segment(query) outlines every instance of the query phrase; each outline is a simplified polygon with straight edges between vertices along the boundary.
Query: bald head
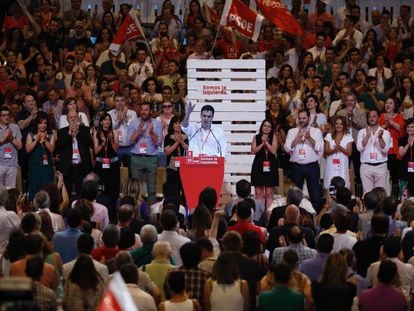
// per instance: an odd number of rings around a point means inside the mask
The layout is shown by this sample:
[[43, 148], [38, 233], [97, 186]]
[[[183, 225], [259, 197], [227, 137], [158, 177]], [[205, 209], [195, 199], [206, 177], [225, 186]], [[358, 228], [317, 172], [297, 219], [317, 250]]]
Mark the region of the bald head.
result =
[[286, 208], [285, 213], [285, 219], [287, 223], [298, 223], [300, 214], [299, 207], [293, 204], [289, 204]]

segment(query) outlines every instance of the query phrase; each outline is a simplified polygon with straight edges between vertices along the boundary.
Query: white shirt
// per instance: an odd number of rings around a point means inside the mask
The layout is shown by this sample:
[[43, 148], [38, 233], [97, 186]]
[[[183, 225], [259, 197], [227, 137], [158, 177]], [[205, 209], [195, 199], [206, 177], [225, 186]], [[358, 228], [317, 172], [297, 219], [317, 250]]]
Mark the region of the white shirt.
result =
[[190, 124], [187, 128], [182, 128], [189, 138], [189, 150], [193, 152], [193, 156], [197, 156], [201, 154], [212, 156], [217, 156], [226, 157], [226, 142], [223, 130], [217, 126], [211, 125], [210, 129], [206, 130], [202, 128], [200, 122], [195, 124]]
[[326, 58], [325, 59], [325, 54], [326, 48], [324, 47], [320, 48], [315, 45], [315, 46], [311, 47], [313, 48], [308, 49], [308, 53], [309, 51], [313, 56], [314, 61], [319, 55], [320, 61], [318, 62], [325, 62]]
[[298, 143], [295, 147], [292, 147], [292, 142], [296, 137], [299, 131], [298, 127], [289, 130], [287, 136], [285, 144], [285, 148], [288, 153], [290, 153], [290, 162], [294, 162], [298, 164], [308, 164], [314, 162], [319, 161], [323, 153], [323, 149], [324, 143], [323, 139], [322, 134], [319, 128], [309, 127], [311, 138], [315, 140], [315, 145], [316, 146], [312, 147], [307, 139], [303, 144], [302, 142]]
[[20, 225], [20, 219], [18, 215], [12, 211], [8, 211], [2, 206], [0, 206], [0, 250], [1, 252], [6, 245], [8, 241], [9, 237], [10, 234], [13, 229], [17, 229]]
[[[395, 258], [386, 258], [396, 264], [398, 273], [400, 277], [401, 283], [401, 288], [407, 291], [408, 295], [412, 292], [414, 288], [414, 269], [411, 264], [405, 263], [394, 257]], [[367, 271], [366, 281], [368, 286], [374, 286], [378, 284], [378, 280], [377, 275], [378, 275], [379, 267], [381, 262], [378, 261], [371, 264]]]
[[[78, 112], [78, 116], [80, 120], [80, 124], [85, 125], [83, 126], [89, 127], [89, 122], [88, 118], [84, 112]], [[69, 125], [67, 118], [67, 115], [65, 114], [60, 116], [59, 125], [59, 129], [61, 129], [65, 127], [68, 127]]]
[[[363, 39], [363, 35], [359, 30], [355, 29], [353, 31], [353, 38], [355, 41], [355, 47], [359, 49], [361, 47]], [[332, 44], [335, 48], [340, 38], [342, 38], [346, 32], [346, 31], [347, 30], [343, 29], [339, 31], [334, 40], [332, 43]], [[345, 37], [345, 39], [349, 39], [349, 37]]]
[[51, 212], [49, 208], [45, 208], [43, 209], [39, 209], [37, 212], [37, 213], [44, 212], [48, 213], [51, 219], [52, 227], [54, 232], [62, 231], [65, 230], [65, 224], [63, 219], [61, 215]]
[[175, 231], [167, 231], [163, 230], [161, 234], [158, 234], [158, 241], [162, 241], [169, 242], [171, 249], [172, 250], [171, 255], [174, 259], [175, 265], [179, 267], [182, 266], [182, 262], [180, 254], [180, 250], [181, 246], [191, 241], [189, 238], [180, 235]]
[[130, 76], [134, 76], [132, 75], [136, 74], [134, 81], [135, 83], [141, 87], [143, 82], [147, 79], [147, 78], [152, 77], [154, 71], [153, 67], [151, 63], [146, 61], [143, 65], [138, 62], [134, 62], [129, 65], [128, 70], [128, 75]]
[[126, 121], [125, 123], [119, 124], [117, 111], [116, 109], [112, 109], [107, 113], [111, 116], [113, 127], [114, 129], [118, 129], [118, 134], [119, 146], [123, 147], [128, 146], [132, 145], [131, 144], [128, 140], [127, 133], [128, 133], [128, 129], [130, 125], [133, 120], [137, 119], [137, 115], [135, 111], [130, 109], [127, 110]]
[[338, 252], [343, 249], [352, 249], [355, 244], [357, 241], [357, 239], [345, 233], [333, 233], [332, 235], [334, 238], [334, 242], [332, 250], [332, 252]]
[[[366, 128], [362, 129], [358, 132], [357, 141], [357, 148], [360, 153], [361, 158], [361, 163], [380, 163], [388, 161], [388, 151], [392, 145], [392, 140], [390, 134], [387, 130], [378, 127], [375, 133], [376, 134], [372, 134], [365, 147], [361, 145], [363, 140], [366, 136]], [[384, 149], [380, 147], [378, 136], [380, 130], [384, 131], [383, 135], [383, 139], [385, 143]]]

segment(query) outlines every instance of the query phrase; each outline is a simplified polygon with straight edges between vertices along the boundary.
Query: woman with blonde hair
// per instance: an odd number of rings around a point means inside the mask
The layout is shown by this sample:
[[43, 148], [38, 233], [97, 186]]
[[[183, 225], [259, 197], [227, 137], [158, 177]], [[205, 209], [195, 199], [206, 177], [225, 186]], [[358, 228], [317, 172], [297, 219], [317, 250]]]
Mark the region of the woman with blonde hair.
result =
[[121, 197], [130, 196], [134, 198], [135, 202], [135, 215], [138, 219], [141, 216], [143, 219], [148, 220], [149, 216], [149, 210], [148, 212], [149, 207], [146, 202], [142, 199], [141, 186], [141, 184], [139, 180], [131, 177], [126, 181], [122, 187], [121, 193], [122, 193]]
[[314, 301], [315, 310], [330, 310], [347, 311], [351, 309], [356, 292], [356, 286], [347, 280], [348, 278], [347, 274], [348, 270], [348, 266], [345, 257], [338, 253], [332, 253], [328, 258], [325, 263], [321, 278], [319, 281], [314, 281], [312, 284], [312, 294]]

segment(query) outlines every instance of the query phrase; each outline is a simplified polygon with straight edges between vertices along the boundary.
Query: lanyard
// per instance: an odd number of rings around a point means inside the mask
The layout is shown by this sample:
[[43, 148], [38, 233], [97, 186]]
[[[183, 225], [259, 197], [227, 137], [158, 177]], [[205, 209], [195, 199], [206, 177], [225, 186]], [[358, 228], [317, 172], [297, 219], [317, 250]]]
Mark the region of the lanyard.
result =
[[207, 141], [211, 131], [211, 128], [209, 132], [208, 133], [208, 134], [204, 140], [203, 139], [203, 132], [201, 129], [201, 136], [202, 146], [201, 151], [204, 151], [204, 147]]

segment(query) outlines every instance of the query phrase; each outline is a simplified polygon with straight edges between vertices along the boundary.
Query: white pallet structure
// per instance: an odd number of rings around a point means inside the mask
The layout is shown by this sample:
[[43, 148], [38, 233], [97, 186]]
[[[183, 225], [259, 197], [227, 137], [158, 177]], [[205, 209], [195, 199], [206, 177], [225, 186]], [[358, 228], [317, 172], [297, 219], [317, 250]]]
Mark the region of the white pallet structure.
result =
[[[222, 196], [235, 195], [235, 183], [240, 179], [244, 178], [250, 181], [250, 172], [253, 159], [250, 150], [251, 142], [265, 116], [266, 102], [265, 60], [187, 60], [188, 101], [197, 104], [189, 122], [200, 122], [200, 108], [207, 103], [215, 108], [214, 123], [220, 125], [224, 132], [227, 142], [227, 154]], [[222, 90], [221, 94], [214, 95], [202, 90]]]

